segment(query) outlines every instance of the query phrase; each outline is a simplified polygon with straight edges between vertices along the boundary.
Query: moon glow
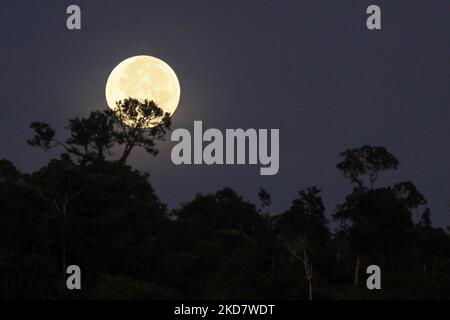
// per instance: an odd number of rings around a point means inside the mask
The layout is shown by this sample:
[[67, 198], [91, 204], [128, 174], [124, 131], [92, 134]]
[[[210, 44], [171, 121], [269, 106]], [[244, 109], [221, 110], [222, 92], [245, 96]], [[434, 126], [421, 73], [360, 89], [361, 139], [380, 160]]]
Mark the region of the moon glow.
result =
[[150, 56], [134, 56], [123, 61], [113, 69], [107, 81], [106, 88], [106, 99], [109, 108], [113, 109], [117, 108], [117, 102], [130, 98], [141, 100], [151, 100], [160, 108], [171, 115], [176, 111], [180, 98], [180, 87], [178, 79], [175, 73], [170, 66], [160, 59]]

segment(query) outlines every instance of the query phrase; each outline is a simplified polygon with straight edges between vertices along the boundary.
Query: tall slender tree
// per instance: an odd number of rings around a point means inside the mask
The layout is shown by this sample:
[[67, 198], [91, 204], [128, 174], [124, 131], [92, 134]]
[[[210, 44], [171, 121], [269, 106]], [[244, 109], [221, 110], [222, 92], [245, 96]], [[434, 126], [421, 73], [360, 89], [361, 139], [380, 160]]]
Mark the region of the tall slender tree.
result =
[[[364, 184], [364, 180], [368, 179], [368, 188], [372, 191], [378, 177], [381, 172], [398, 168], [399, 162], [397, 158], [383, 147], [379, 146], [373, 146], [365, 145], [359, 148], [347, 150], [341, 153], [341, 161], [336, 166], [350, 182], [356, 186], [351, 196], [347, 197], [347, 202], [343, 205], [338, 207], [338, 212], [336, 216], [342, 219], [356, 221], [359, 212], [354, 212], [357, 210], [359, 198], [365, 194], [367, 188]], [[358, 252], [356, 256], [353, 286], [356, 287], [358, 283], [361, 261], [361, 256], [362, 252]]]

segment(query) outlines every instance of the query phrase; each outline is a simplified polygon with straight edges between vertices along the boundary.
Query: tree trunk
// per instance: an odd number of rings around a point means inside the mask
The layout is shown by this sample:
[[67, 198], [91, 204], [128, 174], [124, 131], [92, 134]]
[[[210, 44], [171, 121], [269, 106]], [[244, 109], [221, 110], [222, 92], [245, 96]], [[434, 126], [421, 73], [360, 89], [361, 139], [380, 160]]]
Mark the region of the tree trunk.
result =
[[119, 161], [120, 164], [123, 165], [125, 164], [127, 159], [131, 152], [133, 147], [127, 145], [125, 148], [125, 149]]
[[361, 256], [359, 254], [356, 259], [355, 270], [354, 276], [354, 280], [353, 287], [355, 287], [355, 289], [358, 285], [359, 277], [359, 273], [361, 260]]
[[67, 203], [68, 203], [67, 198], [67, 194], [64, 202], [62, 206], [62, 264], [63, 278], [65, 278], [66, 274], [66, 238], [67, 230], [66, 223]]
[[308, 284], [308, 295], [310, 302], [312, 299], [312, 289], [313, 269], [312, 264], [309, 260], [307, 253], [305, 248], [303, 251], [303, 259], [301, 259], [304, 265], [305, 274]]
[[66, 248], [65, 241], [63, 242], [62, 251], [62, 271], [63, 279], [65, 279], [66, 273]]
[[313, 300], [313, 296], [312, 293], [313, 295], [312, 288], [312, 280], [307, 281], [309, 282], [309, 300], [311, 301]]

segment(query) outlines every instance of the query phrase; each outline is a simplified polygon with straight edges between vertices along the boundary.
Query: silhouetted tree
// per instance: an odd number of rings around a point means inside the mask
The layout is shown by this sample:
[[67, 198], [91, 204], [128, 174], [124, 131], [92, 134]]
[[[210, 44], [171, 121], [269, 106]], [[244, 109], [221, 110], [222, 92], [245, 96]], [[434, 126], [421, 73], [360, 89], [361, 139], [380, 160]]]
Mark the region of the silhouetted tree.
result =
[[385, 149], [384, 147], [376, 146], [376, 147], [365, 145], [359, 148], [347, 150], [341, 153], [342, 161], [336, 165], [337, 167], [350, 182], [354, 183], [359, 187], [363, 187], [363, 182], [362, 178], [367, 175], [369, 183], [369, 188], [373, 189], [375, 181], [376, 181], [380, 172], [392, 169], [397, 169], [399, 163], [396, 157]]
[[68, 154], [76, 157], [81, 165], [104, 162], [106, 154], [111, 154], [110, 150], [116, 145], [123, 146], [123, 150], [118, 160], [119, 164], [125, 164], [128, 157], [133, 149], [137, 147], [143, 147], [149, 154], [157, 155], [156, 141], [164, 139], [164, 135], [170, 128], [170, 118], [168, 113], [164, 114], [162, 110], [152, 101], [145, 100], [141, 101], [132, 98], [122, 101], [118, 101], [116, 109], [91, 112], [88, 118], [76, 118], [69, 120], [68, 128], [70, 135], [65, 141], [55, 138], [55, 131], [47, 123], [35, 122], [30, 125], [35, 132], [35, 136], [27, 141], [30, 145], [40, 147], [46, 150], [59, 146], [63, 147]]
[[320, 196], [320, 190], [315, 187], [312, 187], [299, 192], [299, 198], [294, 200], [290, 209], [286, 212], [273, 218], [274, 224], [277, 231], [285, 245], [291, 257], [297, 259], [302, 262], [308, 287], [308, 297], [312, 300], [312, 286], [313, 272], [312, 261], [316, 261], [317, 265], [324, 267], [324, 264], [329, 262], [331, 252], [330, 248], [331, 236], [328, 226], [328, 221], [325, 216], [325, 207]]
[[299, 238], [295, 240], [291, 241], [286, 241], [286, 246], [292, 258], [298, 259], [302, 262], [304, 269], [305, 276], [308, 284], [308, 298], [310, 301], [313, 300], [313, 289], [312, 282], [314, 273], [313, 266], [307, 251], [306, 238]]
[[59, 235], [61, 243], [61, 258], [62, 274], [64, 278], [66, 273], [67, 227], [67, 217], [69, 206], [83, 191], [89, 183], [85, 176], [83, 169], [77, 166], [68, 157], [63, 156], [61, 160], [53, 160], [46, 166], [42, 168], [31, 176], [30, 186], [36, 190], [39, 195], [52, 209], [49, 215], [54, 217], [60, 220], [61, 226]]

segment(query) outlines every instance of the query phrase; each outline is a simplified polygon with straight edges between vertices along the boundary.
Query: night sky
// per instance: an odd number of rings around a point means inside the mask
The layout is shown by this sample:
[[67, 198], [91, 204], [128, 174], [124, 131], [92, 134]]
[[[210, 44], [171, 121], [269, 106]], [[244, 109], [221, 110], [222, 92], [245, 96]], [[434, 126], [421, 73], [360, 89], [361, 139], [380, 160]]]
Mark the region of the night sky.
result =
[[[63, 150], [56, 150], [46, 153], [27, 145], [25, 140], [33, 135], [29, 125], [33, 121], [49, 122], [61, 135], [69, 117], [88, 116], [90, 111], [106, 108], [104, 89], [109, 72], [122, 60], [135, 55], [151, 55], [166, 61], [176, 72], [181, 84], [181, 102], [173, 118], [173, 128], [193, 128], [193, 120], [203, 120], [203, 128], [280, 128], [280, 172], [275, 176], [259, 176], [259, 166], [175, 166], [170, 159], [170, 136], [160, 147], [160, 154], [154, 158], [142, 151], [133, 152], [130, 163], [134, 168], [151, 172], [151, 181], [161, 199], [172, 208], [192, 199], [196, 193], [212, 192], [229, 185], [247, 199], [256, 202], [258, 189], [262, 187], [272, 194], [271, 212], [279, 213], [288, 208], [300, 189], [315, 185], [322, 190], [329, 215], [352, 189], [335, 166], [341, 151], [367, 144], [384, 146], [400, 159], [400, 170], [383, 174], [376, 186], [386, 185], [395, 181], [412, 180], [428, 200], [435, 226], [450, 225], [450, 124], [450, 0], [363, 1], [336, 0], [254, 1], [86, 1], [2, 1], [0, 13], [0, 75], [2, 114], [0, 118], [0, 157], [12, 161], [22, 171], [31, 172], [38, 169]], [[71, 4], [80, 5], [82, 12], [82, 31], [69, 31], [66, 27], [66, 7]], [[377, 3], [382, 9], [382, 31], [369, 31], [366, 27], [366, 7]]]

